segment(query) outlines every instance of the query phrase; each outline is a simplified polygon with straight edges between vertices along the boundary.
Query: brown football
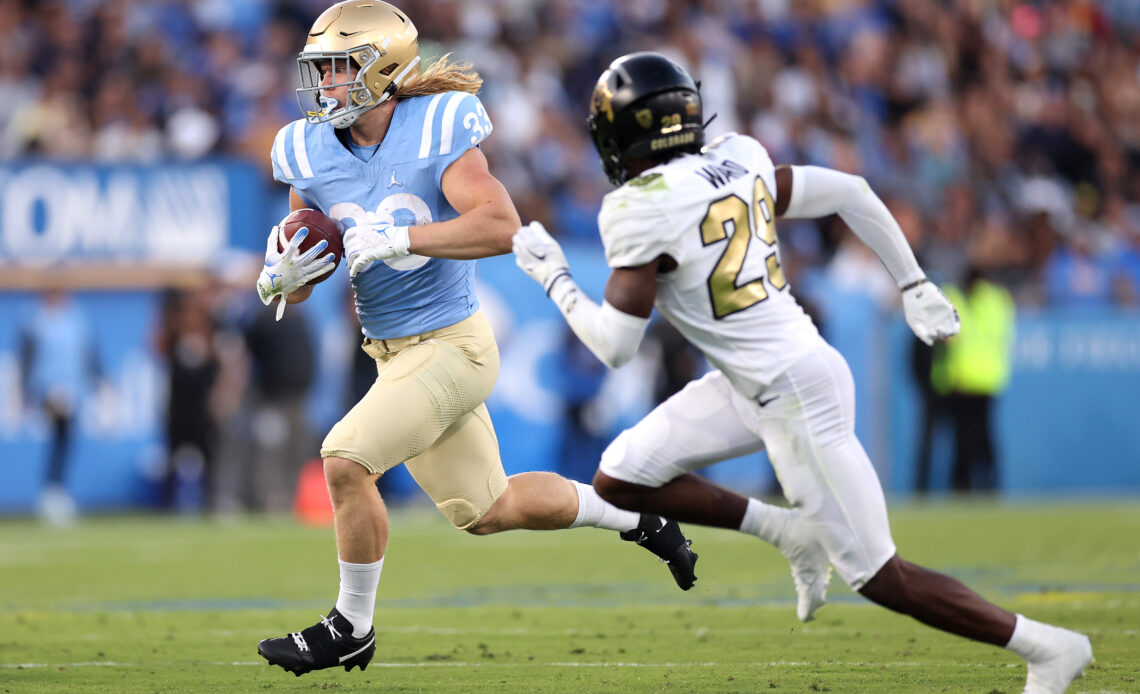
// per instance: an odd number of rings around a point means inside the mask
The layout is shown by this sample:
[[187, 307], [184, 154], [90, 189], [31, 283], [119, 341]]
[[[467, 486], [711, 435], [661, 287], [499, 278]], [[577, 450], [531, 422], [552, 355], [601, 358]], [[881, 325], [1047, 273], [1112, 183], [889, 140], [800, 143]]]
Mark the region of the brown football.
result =
[[[283, 221], [283, 235], [286, 240], [292, 239], [293, 235], [302, 227], [308, 227], [308, 234], [299, 247], [300, 252], [307, 251], [321, 240], [327, 240], [327, 250], [320, 255], [326, 255], [331, 251], [334, 255], [334, 272], [343, 257], [343, 248], [342, 237], [336, 222], [318, 210], [304, 208], [292, 212]], [[332, 276], [333, 272], [328, 272], [309, 282], [310, 285], [317, 284]], [[279, 243], [279, 250], [284, 250]]]

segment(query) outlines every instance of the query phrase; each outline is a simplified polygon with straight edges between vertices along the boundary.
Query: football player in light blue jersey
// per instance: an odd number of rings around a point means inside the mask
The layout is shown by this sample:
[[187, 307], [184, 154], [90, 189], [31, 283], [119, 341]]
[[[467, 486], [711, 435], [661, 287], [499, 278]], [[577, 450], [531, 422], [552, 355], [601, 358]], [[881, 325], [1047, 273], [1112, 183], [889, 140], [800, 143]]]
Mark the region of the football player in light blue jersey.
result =
[[[592, 488], [544, 471], [506, 477], [485, 402], [493, 387], [500, 363], [496, 343], [475, 297], [474, 259], [508, 252], [520, 219], [504, 187], [490, 172], [479, 145], [492, 131], [491, 122], [476, 93], [482, 82], [475, 71], [444, 58], [420, 73], [416, 28], [403, 12], [384, 2], [349, 0], [332, 6], [316, 19], [299, 60], [303, 87], [297, 91], [306, 117], [283, 127], [276, 137], [271, 153], [275, 178], [291, 186], [291, 209], [319, 208], [340, 225], [367, 353], [377, 361], [378, 377], [367, 394], [329, 433], [320, 449], [334, 510], [341, 586], [334, 609], [313, 627], [259, 644], [259, 654], [296, 675], [333, 666], [366, 668], [375, 650], [374, 605], [389, 532], [389, 519], [375, 482], [388, 469], [402, 463], [455, 527], [479, 535], [514, 529], [553, 529], [590, 526], [615, 530], [665, 560], [681, 589], [693, 586], [695, 557], [677, 525], [654, 515], [623, 511], [603, 501]], [[286, 242], [279, 227], [273, 227], [258, 290], [264, 304], [278, 300], [278, 311], [311, 295], [310, 281], [331, 271], [333, 259], [324, 240], [302, 254], [298, 249], [307, 229]]]

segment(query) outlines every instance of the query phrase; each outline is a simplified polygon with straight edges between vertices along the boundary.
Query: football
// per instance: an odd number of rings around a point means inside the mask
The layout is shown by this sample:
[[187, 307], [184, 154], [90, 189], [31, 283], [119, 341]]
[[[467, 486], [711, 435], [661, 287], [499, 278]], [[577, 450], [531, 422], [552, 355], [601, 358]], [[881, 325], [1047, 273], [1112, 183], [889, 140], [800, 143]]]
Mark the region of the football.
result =
[[[283, 235], [286, 240], [292, 239], [293, 235], [302, 227], [308, 227], [308, 234], [299, 247], [300, 252], [307, 251], [321, 240], [326, 240], [328, 244], [326, 254], [331, 251], [334, 255], [334, 272], [343, 257], [343, 248], [342, 237], [336, 222], [318, 210], [304, 208], [292, 212], [283, 221]], [[333, 272], [328, 272], [309, 282], [310, 286], [319, 283], [332, 276]], [[279, 250], [284, 250], [279, 243]]]

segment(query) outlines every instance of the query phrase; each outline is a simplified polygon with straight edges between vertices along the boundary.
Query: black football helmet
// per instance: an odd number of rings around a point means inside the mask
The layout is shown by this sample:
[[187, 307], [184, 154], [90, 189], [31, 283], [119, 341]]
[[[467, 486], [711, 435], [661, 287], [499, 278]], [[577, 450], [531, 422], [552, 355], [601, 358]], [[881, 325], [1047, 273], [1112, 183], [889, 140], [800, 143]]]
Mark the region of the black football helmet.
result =
[[587, 125], [609, 181], [620, 186], [629, 178], [626, 161], [632, 157], [666, 160], [680, 153], [699, 151], [704, 142], [702, 104], [697, 84], [682, 67], [662, 54], [654, 52], [635, 52], [614, 60], [598, 80], [593, 93]]

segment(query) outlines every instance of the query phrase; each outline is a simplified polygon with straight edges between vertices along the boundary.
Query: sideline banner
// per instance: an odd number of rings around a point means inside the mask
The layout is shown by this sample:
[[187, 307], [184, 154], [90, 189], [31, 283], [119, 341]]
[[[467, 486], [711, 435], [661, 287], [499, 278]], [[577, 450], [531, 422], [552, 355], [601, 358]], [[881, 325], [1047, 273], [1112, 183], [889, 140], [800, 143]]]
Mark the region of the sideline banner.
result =
[[202, 265], [227, 248], [256, 250], [255, 238], [264, 237], [263, 182], [259, 169], [248, 163], [221, 160], [207, 163], [124, 166], [106, 166], [81, 163], [11, 162], [0, 165], [0, 264], [41, 265], [61, 261], [131, 261], [184, 265]]

